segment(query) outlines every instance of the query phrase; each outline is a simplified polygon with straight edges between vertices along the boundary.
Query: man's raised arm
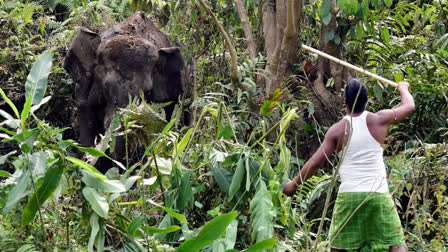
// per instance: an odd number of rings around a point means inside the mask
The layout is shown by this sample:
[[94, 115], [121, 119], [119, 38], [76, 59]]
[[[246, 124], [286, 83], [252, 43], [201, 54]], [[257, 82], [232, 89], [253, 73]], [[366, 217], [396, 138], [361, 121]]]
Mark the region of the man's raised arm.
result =
[[401, 98], [401, 105], [394, 109], [388, 109], [379, 111], [377, 114], [379, 118], [379, 122], [384, 125], [388, 125], [399, 122], [404, 119], [408, 116], [415, 111], [415, 107], [414, 100], [409, 90], [410, 86], [408, 82], [399, 82], [397, 88], [400, 94]]

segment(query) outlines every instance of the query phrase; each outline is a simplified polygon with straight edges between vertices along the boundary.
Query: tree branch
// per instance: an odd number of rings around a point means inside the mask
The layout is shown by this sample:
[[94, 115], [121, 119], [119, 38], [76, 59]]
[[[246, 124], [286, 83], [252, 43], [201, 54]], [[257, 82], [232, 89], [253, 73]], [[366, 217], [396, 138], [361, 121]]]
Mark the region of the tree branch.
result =
[[231, 40], [224, 28], [214, 14], [203, 0], [199, 0], [201, 4], [206, 11], [212, 18], [215, 23], [223, 36], [230, 54], [232, 63], [231, 64], [231, 69], [230, 78], [235, 89], [237, 88], [239, 84], [238, 79], [237, 56], [235, 49]]
[[244, 30], [246, 40], [248, 49], [249, 55], [253, 62], [256, 56], [256, 45], [254, 41], [251, 27], [248, 21], [247, 15], [245, 11], [245, 9], [241, 0], [235, 0], [235, 5]]

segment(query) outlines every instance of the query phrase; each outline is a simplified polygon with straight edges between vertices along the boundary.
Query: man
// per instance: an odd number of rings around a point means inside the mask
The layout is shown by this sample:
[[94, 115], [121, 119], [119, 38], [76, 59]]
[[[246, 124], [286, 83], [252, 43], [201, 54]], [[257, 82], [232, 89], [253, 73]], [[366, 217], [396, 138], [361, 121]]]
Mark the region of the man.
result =
[[414, 100], [409, 91], [409, 82], [400, 82], [397, 87], [401, 97], [401, 105], [394, 109], [382, 110], [376, 113], [372, 113], [365, 111], [368, 96], [366, 87], [357, 79], [351, 79], [345, 87], [345, 103], [347, 115], [329, 129], [320, 147], [306, 163], [295, 178], [284, 185], [283, 192], [288, 195], [293, 194], [301, 183], [316, 173], [319, 167], [323, 165], [335, 150], [342, 153], [343, 159], [339, 171], [341, 182], [333, 213], [333, 218], [330, 230], [330, 239], [331, 251], [344, 251], [351, 249], [374, 248], [380, 246], [385, 246], [391, 251], [406, 251], [401, 224], [393, 202], [388, 190], [382, 148], [387, 132], [387, 127], [402, 120], [411, 114], [415, 109]]

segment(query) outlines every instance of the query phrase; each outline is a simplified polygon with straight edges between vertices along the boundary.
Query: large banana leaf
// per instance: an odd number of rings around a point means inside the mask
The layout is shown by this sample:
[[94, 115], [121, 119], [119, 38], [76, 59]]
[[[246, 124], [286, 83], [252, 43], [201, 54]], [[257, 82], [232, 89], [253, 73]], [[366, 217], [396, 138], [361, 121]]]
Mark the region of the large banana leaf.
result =
[[65, 169], [61, 166], [55, 165], [49, 168], [48, 168], [45, 174], [42, 185], [38, 189], [28, 202], [23, 212], [21, 222], [22, 225], [26, 225], [30, 223], [33, 219], [39, 209], [43, 204], [51, 195], [58, 186], [61, 177]]
[[188, 240], [181, 244], [178, 249], [178, 252], [193, 252], [198, 251], [205, 246], [209, 244], [219, 238], [225, 231], [230, 223], [235, 219], [237, 215], [237, 211], [232, 211], [232, 212], [218, 216], [213, 219], [206, 224], [205, 225], [200, 232], [196, 237]]
[[31, 105], [39, 104], [42, 100], [45, 94], [47, 88], [47, 84], [48, 76], [51, 70], [52, 66], [52, 57], [50, 51], [44, 51], [38, 58], [33, 65], [31, 71], [28, 76], [25, 86], [26, 95], [27, 99], [31, 94]]
[[253, 229], [252, 234], [252, 240], [260, 241], [267, 239], [272, 238], [274, 233], [274, 218], [276, 214], [273, 208], [273, 205], [270, 194], [265, 184], [261, 178], [257, 187], [257, 191], [254, 197], [250, 203], [251, 220]]

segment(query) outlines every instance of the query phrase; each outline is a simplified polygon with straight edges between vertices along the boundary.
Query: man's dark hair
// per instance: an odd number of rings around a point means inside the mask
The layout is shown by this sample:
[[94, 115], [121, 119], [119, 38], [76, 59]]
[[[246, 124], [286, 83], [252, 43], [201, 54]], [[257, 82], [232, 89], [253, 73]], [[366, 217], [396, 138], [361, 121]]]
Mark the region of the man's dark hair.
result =
[[[345, 93], [346, 103], [350, 111], [354, 113], [359, 113], [364, 111], [367, 102], [368, 96], [366, 86], [358, 79], [354, 78], [349, 81], [345, 87]], [[354, 109], [353, 109], [353, 105], [354, 105]], [[359, 91], [359, 96], [358, 94]], [[356, 99], [356, 104], [355, 102]]]

